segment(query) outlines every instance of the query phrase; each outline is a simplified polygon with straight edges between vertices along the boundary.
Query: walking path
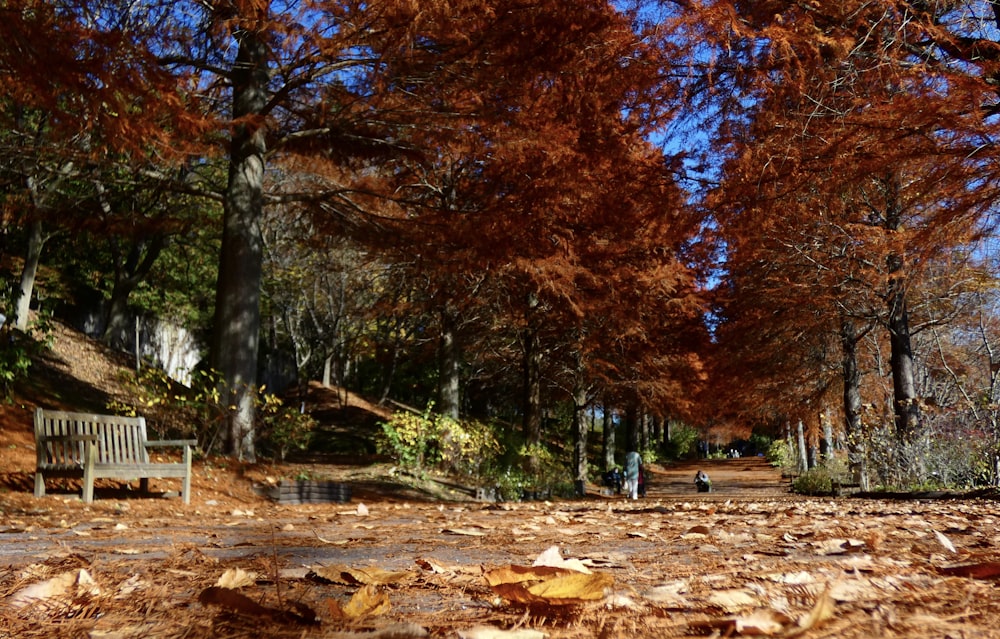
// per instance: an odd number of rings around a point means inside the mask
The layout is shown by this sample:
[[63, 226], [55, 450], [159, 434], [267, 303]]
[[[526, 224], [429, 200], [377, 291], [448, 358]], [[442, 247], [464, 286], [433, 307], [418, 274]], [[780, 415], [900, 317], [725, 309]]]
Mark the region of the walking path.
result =
[[[647, 469], [647, 498], [681, 498], [728, 499], [732, 498], [749, 499], [772, 498], [789, 494], [789, 482], [781, 476], [780, 469], [773, 467], [761, 456], [734, 459], [712, 460], [698, 460], [675, 462], [665, 466], [655, 466]], [[698, 470], [703, 470], [709, 475], [713, 485], [713, 493], [696, 493], [694, 478]]]

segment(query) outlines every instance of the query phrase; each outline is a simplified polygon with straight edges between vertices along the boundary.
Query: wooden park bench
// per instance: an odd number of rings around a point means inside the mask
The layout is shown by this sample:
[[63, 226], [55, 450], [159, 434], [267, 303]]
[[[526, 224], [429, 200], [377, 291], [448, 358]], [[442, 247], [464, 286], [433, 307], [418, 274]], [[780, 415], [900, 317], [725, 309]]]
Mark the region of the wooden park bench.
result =
[[[82, 498], [85, 503], [93, 502], [94, 480], [100, 478], [127, 480], [139, 479], [141, 490], [148, 493], [148, 478], [182, 478], [181, 495], [185, 504], [190, 502], [191, 468], [192, 449], [198, 440], [169, 440], [147, 441], [145, 418], [45, 410], [37, 407], [34, 419], [37, 459], [34, 493], [36, 497], [45, 496], [45, 478], [83, 478]], [[154, 447], [183, 447], [182, 462], [152, 462], [147, 450]]]

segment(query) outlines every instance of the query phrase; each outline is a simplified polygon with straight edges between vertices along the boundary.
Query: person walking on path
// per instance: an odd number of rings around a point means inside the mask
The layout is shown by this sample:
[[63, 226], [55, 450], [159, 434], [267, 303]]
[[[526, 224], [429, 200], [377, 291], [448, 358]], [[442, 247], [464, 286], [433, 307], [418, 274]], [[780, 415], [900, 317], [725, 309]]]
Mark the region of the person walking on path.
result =
[[630, 451], [626, 453], [624, 471], [626, 492], [628, 498], [634, 499], [638, 499], [638, 488], [639, 476], [642, 460], [638, 452], [634, 451]]

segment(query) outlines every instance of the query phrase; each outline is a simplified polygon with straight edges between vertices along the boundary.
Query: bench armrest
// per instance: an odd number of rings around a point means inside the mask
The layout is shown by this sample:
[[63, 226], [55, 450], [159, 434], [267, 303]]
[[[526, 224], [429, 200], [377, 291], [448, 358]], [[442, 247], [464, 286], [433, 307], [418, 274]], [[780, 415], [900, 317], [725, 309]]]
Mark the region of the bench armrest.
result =
[[152, 447], [183, 446], [196, 446], [198, 442], [196, 439], [191, 439], [187, 440], [162, 440], [146, 441], [144, 443], [147, 448]]

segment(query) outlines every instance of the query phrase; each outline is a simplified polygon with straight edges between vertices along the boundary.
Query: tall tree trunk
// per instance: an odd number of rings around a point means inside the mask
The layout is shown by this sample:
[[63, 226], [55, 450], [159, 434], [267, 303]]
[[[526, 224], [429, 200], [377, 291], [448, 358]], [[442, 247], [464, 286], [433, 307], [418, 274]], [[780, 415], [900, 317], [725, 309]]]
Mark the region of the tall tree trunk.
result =
[[40, 260], [42, 249], [46, 240], [43, 234], [42, 222], [36, 219], [30, 223], [26, 251], [15, 308], [14, 327], [22, 331], [27, 329], [30, 307], [34, 284]]
[[[886, 259], [890, 278], [886, 298], [887, 308], [887, 326], [890, 336], [890, 363], [893, 379], [894, 401], [894, 411], [898, 438], [903, 439], [916, 431], [920, 417], [920, 410], [917, 400], [907, 302], [903, 255], [898, 251], [892, 251]], [[899, 198], [899, 177], [891, 173], [883, 179], [886, 206], [884, 226], [886, 230], [895, 235], [903, 225], [901, 205]]]
[[586, 416], [587, 404], [587, 394], [584, 382], [582, 357], [577, 352], [576, 359], [576, 381], [573, 396], [573, 415], [572, 419], [573, 443], [573, 463], [576, 494], [581, 497], [585, 496], [585, 489], [589, 469], [587, 455], [588, 425]]
[[606, 400], [603, 405], [602, 449], [604, 462], [604, 470], [606, 471], [616, 466], [615, 456], [616, 442], [616, 436], [612, 410], [609, 407]]
[[241, 460], [254, 461], [255, 403], [260, 324], [260, 303], [263, 249], [259, 223], [263, 212], [263, 187], [266, 141], [262, 115], [268, 100], [267, 47], [260, 34], [248, 29], [236, 29], [239, 46], [232, 73], [234, 119], [238, 122], [232, 133], [228, 182], [224, 205], [224, 223], [216, 298], [213, 363], [223, 378], [223, 403], [234, 408], [227, 416], [227, 452]]
[[[888, 324], [891, 351], [890, 362], [893, 379], [894, 401], [897, 435], [902, 439], [916, 431], [920, 417], [920, 410], [917, 400], [908, 312], [903, 284], [900, 278], [892, 278], [890, 286]], [[901, 258], [893, 258], [897, 260], [901, 262]]]
[[625, 420], [626, 452], [631, 451], [639, 452], [641, 448], [639, 421], [639, 409], [634, 403], [629, 405], [625, 412]]
[[857, 356], [857, 345], [860, 339], [860, 335], [856, 325], [852, 320], [846, 319], [842, 321], [840, 333], [842, 353], [843, 399], [843, 408], [845, 421], [844, 425], [849, 451], [855, 446], [854, 442], [860, 433], [862, 400], [860, 390], [860, 382], [861, 376]]
[[857, 358], [857, 346], [863, 334], [858, 328], [855, 322], [849, 319], [843, 319], [841, 326], [840, 336], [843, 355], [842, 363], [843, 373], [843, 404], [845, 437], [847, 444], [849, 470], [861, 486], [862, 490], [868, 491], [866, 455], [861, 438], [861, 417], [862, 401], [860, 389], [861, 374]]
[[822, 437], [820, 443], [820, 457], [822, 461], [832, 459], [834, 452], [834, 445], [833, 426], [828, 412], [824, 412], [821, 416], [822, 422]]
[[797, 423], [797, 431], [796, 431], [798, 455], [798, 470], [803, 473], [809, 469], [808, 460], [808, 453], [803, 422], [800, 418]]
[[525, 442], [531, 452], [528, 461], [528, 470], [532, 475], [539, 470], [539, 460], [535, 452], [541, 441], [542, 424], [541, 395], [541, 375], [542, 355], [537, 331], [534, 326], [534, 314], [539, 304], [537, 297], [532, 293], [528, 299], [528, 319], [527, 326], [522, 333], [523, 363], [523, 417], [522, 424]]
[[444, 309], [442, 313], [442, 327], [440, 349], [439, 393], [439, 412], [457, 421], [460, 417], [460, 374], [461, 370], [460, 351], [456, 338], [455, 320], [449, 309]]

